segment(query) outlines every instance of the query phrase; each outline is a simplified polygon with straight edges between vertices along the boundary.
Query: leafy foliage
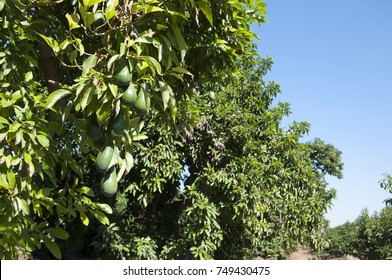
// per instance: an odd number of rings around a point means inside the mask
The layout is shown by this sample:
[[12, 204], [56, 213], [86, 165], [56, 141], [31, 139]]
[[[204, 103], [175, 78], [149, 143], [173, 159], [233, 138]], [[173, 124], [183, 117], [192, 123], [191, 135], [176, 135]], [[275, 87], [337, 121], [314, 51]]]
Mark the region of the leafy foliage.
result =
[[[382, 188], [388, 191], [392, 194], [392, 176], [388, 174], [384, 174], [384, 179], [379, 182], [381, 187]], [[392, 198], [389, 198], [384, 201], [386, 204], [387, 205], [392, 205]]]
[[244, 259], [256, 255], [277, 259], [301, 243], [308, 243], [314, 248], [322, 248], [324, 240], [320, 232], [325, 226], [323, 215], [335, 195], [334, 190], [326, 190], [325, 174], [341, 177], [340, 151], [318, 139], [309, 143], [301, 143], [301, 138], [309, 129], [309, 124], [295, 122], [286, 130], [280, 126], [282, 118], [290, 113], [289, 104], [271, 105], [280, 89], [276, 83], [262, 81], [272, 65], [272, 59], [258, 59], [250, 24], [264, 22], [265, 4], [261, 1], [164, 0], [122, 1], [118, 0], [20, 1], [0, 0], [0, 148], [0, 258], [18, 258], [18, 252], [37, 258], [64, 258], [135, 259], [214, 259]]
[[[287, 130], [280, 127], [282, 117], [290, 112], [287, 104], [272, 105], [273, 100], [279, 92], [279, 86], [275, 83], [262, 81], [263, 77], [272, 65], [272, 59], [267, 59], [244, 60], [240, 69], [241, 77], [228, 84], [205, 84], [187, 105], [186, 112], [192, 112], [196, 107], [200, 116], [195, 119], [193, 114], [180, 113], [176, 130], [159, 123], [152, 114], [146, 121], [146, 130], [150, 136], [144, 143], [144, 147], [136, 152], [134, 167], [121, 183], [127, 186], [118, 196], [112, 221], [122, 234], [115, 242], [108, 242], [100, 233], [95, 237], [101, 244], [113, 244], [104, 252], [100, 252], [103, 258], [114, 257], [125, 253], [125, 258], [140, 258], [133, 252], [125, 252], [113, 246], [125, 248], [136, 239], [145, 238], [152, 240], [154, 255], [164, 259], [243, 259], [261, 255], [268, 258], [280, 258], [297, 247], [299, 243], [310, 245], [313, 249], [321, 249], [325, 242], [320, 232], [326, 225], [323, 216], [335, 194], [333, 190], [327, 190], [324, 178], [325, 170], [317, 168], [316, 161], [322, 157], [313, 158], [315, 151], [311, 143], [300, 143], [300, 138], [309, 128], [308, 123], [295, 123]], [[335, 170], [340, 173], [341, 165], [339, 160]]]
[[392, 236], [392, 208], [389, 205], [379, 212], [370, 216], [367, 209], [363, 210], [360, 216], [352, 223], [348, 222], [340, 226], [327, 230], [327, 236], [330, 242], [328, 252], [332, 254], [340, 256], [349, 255], [353, 255], [363, 259], [371, 259], [375, 260], [390, 259], [392, 258], [392, 248], [391, 244]]
[[[254, 35], [250, 30], [249, 22], [260, 22], [264, 20], [265, 6], [261, 1], [195, 1], [191, 0], [177, 1], [128, 1], [110, 0], [106, 1], [84, 0], [62, 1], [0, 0], [0, 113], [0, 185], [1, 217], [0, 258], [17, 258], [18, 247], [28, 255], [44, 243], [56, 258], [61, 258], [60, 250], [54, 240], [60, 237], [52, 229], [66, 228], [68, 223], [78, 218], [85, 226], [89, 225], [92, 216], [104, 224], [110, 224], [105, 214], [112, 214], [110, 205], [95, 201], [97, 193], [93, 191], [95, 182], [90, 166], [94, 163], [98, 151], [108, 145], [113, 144], [115, 151], [110, 163], [111, 167], [116, 168], [117, 182], [133, 168], [133, 153], [139, 141], [147, 137], [142, 131], [146, 114], [160, 111], [162, 123], [172, 124], [177, 117], [177, 103], [193, 95], [193, 90], [203, 80], [212, 80], [222, 73], [231, 78], [239, 56], [249, 52]], [[129, 106], [121, 101], [126, 83], [136, 88], [138, 97], [134, 106]], [[92, 121], [98, 125], [99, 131], [86, 133]]]

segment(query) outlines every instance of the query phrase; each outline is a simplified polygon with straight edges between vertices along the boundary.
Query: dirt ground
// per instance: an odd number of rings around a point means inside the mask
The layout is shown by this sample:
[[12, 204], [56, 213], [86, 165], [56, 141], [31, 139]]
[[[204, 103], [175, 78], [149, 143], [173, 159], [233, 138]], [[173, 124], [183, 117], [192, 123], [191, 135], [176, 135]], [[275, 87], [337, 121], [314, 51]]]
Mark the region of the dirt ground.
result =
[[308, 260], [312, 259], [312, 255], [309, 250], [304, 249], [302, 248], [298, 248], [297, 251], [296, 251], [290, 255], [289, 255], [287, 259], [290, 260]]
[[[309, 260], [314, 259], [310, 251], [303, 248], [298, 248], [295, 252], [288, 256], [287, 260]], [[326, 260], [359, 260], [359, 258], [351, 256], [342, 257], [330, 256], [326, 256], [326, 257], [321, 259]]]

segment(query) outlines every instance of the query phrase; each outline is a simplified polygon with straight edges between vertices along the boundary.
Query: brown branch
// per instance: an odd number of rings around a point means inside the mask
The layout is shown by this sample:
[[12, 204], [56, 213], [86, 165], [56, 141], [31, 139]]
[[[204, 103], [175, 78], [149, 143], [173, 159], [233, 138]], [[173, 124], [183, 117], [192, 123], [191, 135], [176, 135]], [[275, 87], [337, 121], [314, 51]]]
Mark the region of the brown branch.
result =
[[58, 72], [58, 68], [55, 62], [52, 50], [46, 43], [47, 42], [38, 42], [37, 44], [37, 48], [39, 52], [39, 63], [40, 67], [42, 70], [46, 84], [50, 93], [60, 88], [60, 83], [58, 82], [59, 78]]
[[[50, 93], [61, 88], [63, 86], [60, 81], [59, 75], [59, 67], [55, 57], [53, 51], [49, 45], [42, 39], [37, 42], [36, 46], [38, 50], [38, 54], [39, 64], [41, 70], [47, 87], [49, 92]], [[38, 31], [46, 36], [49, 36], [49, 25], [41, 24], [37, 26]], [[49, 15], [53, 13], [53, 8], [48, 6], [44, 7], [41, 7], [41, 11], [46, 15]], [[66, 100], [62, 99], [55, 104], [61, 108], [65, 108], [66, 104]]]

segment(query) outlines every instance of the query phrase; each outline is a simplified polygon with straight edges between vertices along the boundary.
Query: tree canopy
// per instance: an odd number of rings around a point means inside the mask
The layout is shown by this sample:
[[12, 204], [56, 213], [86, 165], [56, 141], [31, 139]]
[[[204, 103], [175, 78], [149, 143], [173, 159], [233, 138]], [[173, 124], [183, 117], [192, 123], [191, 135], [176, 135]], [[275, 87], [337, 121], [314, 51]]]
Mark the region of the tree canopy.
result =
[[162, 0], [121, 1], [117, 0], [52, 1], [48, 0], [0, 0], [0, 258], [17, 258], [21, 253], [34, 258], [118, 258], [141, 259], [242, 259], [260, 255], [269, 258], [278, 258], [303, 242], [319, 249], [323, 243], [321, 231], [325, 226], [323, 215], [335, 195], [335, 191], [327, 189], [324, 174], [341, 177], [342, 166], [339, 150], [319, 139], [306, 143], [301, 142], [301, 138], [309, 129], [309, 124], [293, 122], [287, 130], [281, 126], [281, 119], [291, 113], [286, 103], [272, 104], [280, 90], [278, 84], [264, 81], [264, 75], [272, 68], [272, 59], [258, 57], [253, 41], [257, 36], [251, 31], [251, 24], [265, 21], [265, 5], [262, 1]]

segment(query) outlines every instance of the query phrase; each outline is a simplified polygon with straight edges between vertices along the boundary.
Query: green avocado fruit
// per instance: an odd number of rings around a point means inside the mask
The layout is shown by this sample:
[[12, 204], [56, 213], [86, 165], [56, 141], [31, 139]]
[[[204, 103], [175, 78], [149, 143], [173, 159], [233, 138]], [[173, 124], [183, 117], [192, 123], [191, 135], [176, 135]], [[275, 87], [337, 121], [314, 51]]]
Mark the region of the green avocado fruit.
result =
[[89, 119], [89, 120], [87, 123], [86, 132], [87, 136], [93, 141], [97, 141], [98, 140], [102, 137], [102, 130], [99, 126], [95, 118], [93, 117]]
[[96, 159], [96, 163], [97, 169], [101, 172], [105, 172], [108, 170], [109, 166], [114, 154], [114, 149], [112, 145], [107, 145], [103, 150], [99, 152]]
[[133, 83], [130, 83], [127, 89], [123, 92], [120, 100], [126, 105], [128, 106], [133, 105], [136, 103], [137, 97], [137, 91]]
[[110, 122], [108, 128], [110, 135], [113, 139], [117, 139], [121, 137], [124, 133], [124, 131], [126, 127], [126, 123], [125, 116], [123, 110], [120, 110], [119, 114], [112, 120]]
[[148, 110], [148, 108], [146, 100], [146, 96], [147, 92], [145, 90], [143, 86], [141, 86], [139, 91], [137, 99], [135, 103], [135, 107], [138, 113], [142, 115], [143, 115], [147, 114]]
[[102, 194], [106, 196], [107, 197], [111, 197], [115, 195], [117, 191], [118, 186], [117, 179], [117, 175], [116, 170], [117, 169], [113, 168], [110, 170], [105, 174], [100, 186]]
[[119, 69], [116, 73], [114, 78], [117, 85], [121, 87], [124, 87], [129, 86], [129, 85], [132, 81], [132, 74], [131, 72], [127, 61], [123, 61], [120, 65]]

